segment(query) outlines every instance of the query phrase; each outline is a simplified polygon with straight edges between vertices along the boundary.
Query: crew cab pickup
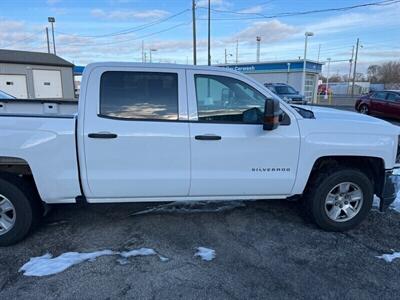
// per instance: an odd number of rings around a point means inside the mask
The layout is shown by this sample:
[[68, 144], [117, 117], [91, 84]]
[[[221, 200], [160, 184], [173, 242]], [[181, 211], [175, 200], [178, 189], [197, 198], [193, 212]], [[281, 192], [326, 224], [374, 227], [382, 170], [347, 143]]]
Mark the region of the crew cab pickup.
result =
[[44, 204], [75, 203], [107, 203], [124, 202], [269, 199], [302, 199], [309, 217], [325, 230], [341, 231], [353, 228], [365, 218], [371, 208], [374, 194], [379, 197], [381, 211], [389, 206], [397, 196], [393, 172], [398, 154], [399, 128], [386, 122], [369, 116], [329, 109], [291, 106], [280, 99], [261, 84], [241, 73], [223, 68], [161, 64], [109, 63], [94, 63], [85, 67], [78, 106], [44, 99], [36, 103], [10, 99], [0, 103], [0, 245], [9, 245], [23, 239], [41, 217]]

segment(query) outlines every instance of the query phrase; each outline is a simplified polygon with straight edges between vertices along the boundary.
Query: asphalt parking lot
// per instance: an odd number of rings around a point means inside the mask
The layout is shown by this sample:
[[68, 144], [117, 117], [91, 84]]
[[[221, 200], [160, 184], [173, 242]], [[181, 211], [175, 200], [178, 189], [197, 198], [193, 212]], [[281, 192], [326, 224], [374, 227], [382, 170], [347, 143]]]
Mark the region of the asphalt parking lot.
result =
[[[229, 204], [209, 204], [196, 207], [174, 207], [162, 212], [158, 211], [142, 214], [134, 214], [158, 204], [103, 205], [84, 207], [63, 205], [55, 207], [35, 233], [17, 245], [0, 249], [0, 299], [194, 299], [263, 299], [267, 298], [296, 299], [363, 299], [370, 298], [395, 299], [400, 297], [400, 259], [389, 263], [375, 257], [400, 249], [400, 213], [390, 210], [384, 214], [374, 210], [360, 227], [347, 233], [331, 233], [322, 231], [303, 217], [301, 202], [273, 201], [239, 202], [236, 208], [229, 209]], [[128, 264], [120, 264], [115, 256], [106, 256], [74, 266], [59, 274], [43, 277], [27, 277], [18, 272], [19, 268], [32, 257], [40, 256], [48, 252], [56, 256], [69, 251], [89, 252], [107, 249], [118, 251], [135, 249], [148, 246], [170, 260], [164, 262], [155, 256], [129, 258]], [[216, 250], [216, 258], [211, 261], [204, 261], [194, 256], [195, 248], [200, 246], [208, 247]]]

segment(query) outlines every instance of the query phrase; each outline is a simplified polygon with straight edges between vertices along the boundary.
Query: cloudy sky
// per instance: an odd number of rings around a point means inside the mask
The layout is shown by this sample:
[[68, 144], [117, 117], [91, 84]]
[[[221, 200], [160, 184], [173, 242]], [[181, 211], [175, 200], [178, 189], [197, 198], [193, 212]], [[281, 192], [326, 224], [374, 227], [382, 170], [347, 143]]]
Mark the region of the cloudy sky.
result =
[[[212, 63], [224, 63], [224, 49], [227, 48], [229, 62], [234, 62], [236, 53], [236, 41], [239, 46], [239, 62], [253, 62], [256, 57], [256, 36], [261, 36], [261, 61], [296, 59], [303, 56], [305, 31], [314, 31], [314, 36], [309, 39], [308, 58], [317, 60], [320, 47], [320, 61], [330, 58], [334, 61], [349, 60], [352, 48], [359, 36], [362, 46], [359, 53], [360, 70], [364, 70], [370, 64], [400, 58], [400, 1], [368, 0], [221, 0], [212, 0]], [[191, 0], [10, 0], [1, 0], [0, 5], [0, 48], [39, 51], [47, 51], [45, 32], [48, 15], [56, 18], [55, 30], [57, 54], [73, 62], [78, 65], [96, 61], [141, 61], [142, 40], [147, 53], [151, 49], [158, 49], [152, 55], [155, 62], [163, 62], [192, 63], [192, 31]], [[197, 0], [198, 62], [205, 64], [207, 57], [207, 0]], [[354, 6], [381, 1], [381, 5], [376, 5], [344, 10], [299, 15], [294, 13]], [[331, 65], [331, 72], [347, 73], [348, 62], [336, 62]]]

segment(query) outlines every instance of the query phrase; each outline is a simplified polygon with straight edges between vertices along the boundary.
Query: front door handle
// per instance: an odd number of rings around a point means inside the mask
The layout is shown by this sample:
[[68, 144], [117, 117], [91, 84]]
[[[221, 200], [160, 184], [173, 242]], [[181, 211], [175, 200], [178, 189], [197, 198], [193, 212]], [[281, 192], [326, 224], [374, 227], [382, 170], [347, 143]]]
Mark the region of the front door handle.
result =
[[207, 134], [205, 135], [196, 135], [195, 138], [197, 140], [213, 140], [213, 141], [217, 140], [221, 140], [222, 138], [221, 136], [215, 135]]
[[89, 138], [104, 139], [112, 139], [117, 138], [118, 135], [113, 133], [105, 132], [101, 132], [97, 133], [89, 133], [88, 136]]

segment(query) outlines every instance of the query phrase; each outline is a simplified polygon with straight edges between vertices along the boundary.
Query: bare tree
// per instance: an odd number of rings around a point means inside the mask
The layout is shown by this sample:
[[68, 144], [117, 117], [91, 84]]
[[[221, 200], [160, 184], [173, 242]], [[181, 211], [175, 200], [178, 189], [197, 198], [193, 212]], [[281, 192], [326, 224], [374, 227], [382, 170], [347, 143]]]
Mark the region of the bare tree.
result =
[[399, 83], [400, 81], [400, 61], [391, 61], [384, 63], [380, 66], [378, 74], [379, 74], [379, 78], [381, 83]]
[[336, 75], [331, 76], [329, 79], [330, 82], [342, 82], [342, 77], [340, 75], [336, 74]]
[[372, 83], [378, 83], [380, 80], [380, 72], [381, 66], [377, 65], [370, 65], [367, 70], [368, 80]]

